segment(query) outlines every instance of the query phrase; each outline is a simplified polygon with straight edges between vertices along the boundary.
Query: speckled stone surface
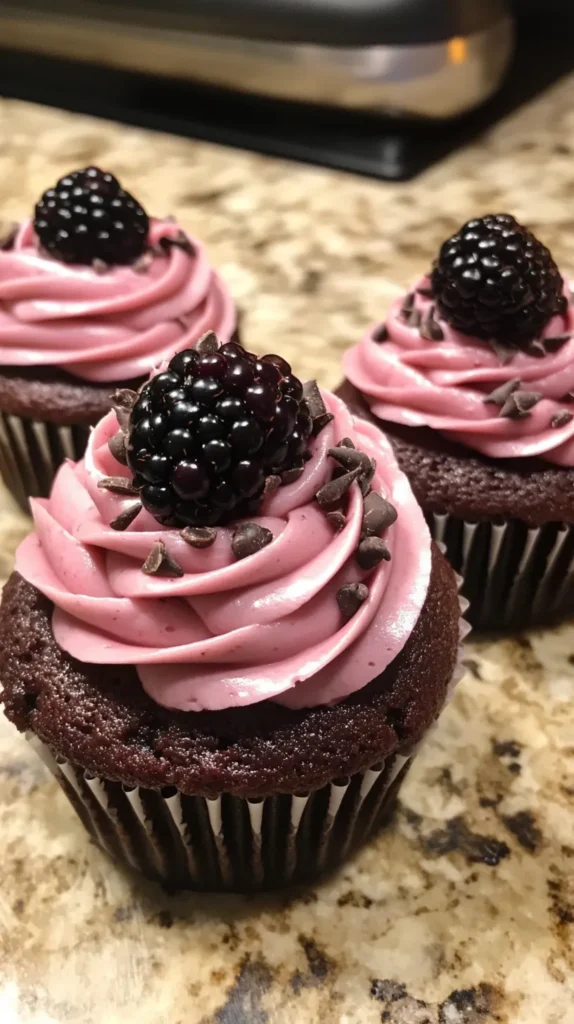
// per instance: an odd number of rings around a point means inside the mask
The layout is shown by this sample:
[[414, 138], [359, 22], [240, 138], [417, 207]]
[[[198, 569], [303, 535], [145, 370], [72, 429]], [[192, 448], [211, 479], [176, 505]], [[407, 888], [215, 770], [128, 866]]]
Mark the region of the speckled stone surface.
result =
[[[117, 871], [87, 839], [64, 798], [21, 736], [0, 718], [0, 1020], [5, 1024], [313, 1024], [569, 1024], [574, 1020], [574, 627], [509, 640], [470, 643], [467, 654], [468, 673], [410, 774], [392, 827], [334, 878], [313, 890], [268, 898], [170, 897]], [[173, 212], [206, 241], [213, 259], [227, 276], [244, 311], [244, 337], [256, 350], [284, 350], [300, 373], [334, 386], [341, 352], [386, 306], [392, 294], [427, 265], [442, 238], [475, 211], [508, 209], [537, 229], [563, 265], [574, 269], [574, 79], [565, 81], [474, 145], [406, 186], [387, 185], [0, 100], [0, 196], [3, 217], [21, 217], [51, 180], [72, 167], [95, 161], [118, 173], [154, 213]], [[28, 527], [3, 495], [0, 501], [0, 574], [9, 574], [14, 545]]]

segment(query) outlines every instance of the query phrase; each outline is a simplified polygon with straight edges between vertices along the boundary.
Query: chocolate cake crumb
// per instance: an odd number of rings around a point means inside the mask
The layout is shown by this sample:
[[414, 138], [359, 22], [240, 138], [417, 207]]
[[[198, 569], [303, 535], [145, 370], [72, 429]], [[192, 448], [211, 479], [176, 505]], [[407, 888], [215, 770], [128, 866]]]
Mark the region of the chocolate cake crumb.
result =
[[273, 539], [273, 535], [270, 530], [257, 524], [252, 522], [248, 522], [240, 525], [234, 531], [231, 543], [232, 550], [235, 557], [239, 560], [257, 553], [270, 543]]
[[502, 407], [499, 416], [515, 420], [524, 418], [529, 415], [531, 409], [541, 400], [542, 396], [539, 392], [517, 391], [511, 394]]
[[218, 352], [219, 346], [216, 334], [212, 331], [208, 331], [199, 339], [195, 347], [198, 354], [201, 355], [210, 355]]
[[184, 571], [173, 558], [169, 555], [163, 542], [161, 541], [156, 541], [142, 566], [142, 572], [148, 575], [178, 578], [184, 576]]
[[122, 495], [135, 495], [139, 494], [139, 488], [134, 485], [132, 478], [117, 476], [107, 476], [100, 479], [97, 485], [99, 489], [106, 490]]
[[124, 433], [120, 431], [111, 438], [108, 442], [108, 447], [112, 455], [116, 461], [123, 465], [127, 465], [127, 461], [126, 438]]
[[194, 527], [188, 526], [181, 530], [180, 534], [184, 541], [192, 547], [198, 549], [204, 549], [209, 547], [215, 542], [217, 534], [217, 530], [211, 527]]
[[109, 524], [111, 528], [117, 531], [124, 531], [133, 522], [143, 507], [140, 502], [136, 502], [117, 515]]
[[387, 341], [389, 336], [387, 327], [385, 323], [384, 323], [375, 328], [371, 336], [373, 341], [378, 344]]
[[362, 531], [366, 537], [373, 536], [377, 536], [395, 522], [397, 518], [397, 512], [393, 505], [376, 492], [374, 491], [365, 497]]
[[521, 382], [519, 378], [514, 378], [494, 389], [491, 393], [484, 397], [483, 402], [486, 404], [494, 404], [500, 407], [504, 406], [509, 397], [520, 388]]
[[345, 496], [348, 492], [353, 482], [358, 479], [362, 470], [358, 467], [353, 470], [342, 475], [328, 482], [322, 486], [316, 494], [315, 497], [322, 510], [327, 512], [334, 511], [340, 506]]
[[550, 424], [551, 428], [559, 428], [566, 425], [574, 418], [574, 414], [565, 409], [556, 413], [551, 419]]
[[337, 592], [337, 600], [340, 610], [347, 621], [354, 616], [368, 596], [368, 587], [362, 583], [344, 584]]
[[382, 560], [391, 561], [391, 555], [384, 540], [379, 537], [373, 536], [368, 536], [361, 541], [357, 550], [356, 560], [360, 568], [364, 570], [369, 570], [379, 565]]
[[345, 514], [338, 510], [336, 511], [326, 513], [326, 517], [329, 521], [334, 527], [337, 532], [341, 532], [346, 525], [347, 520]]

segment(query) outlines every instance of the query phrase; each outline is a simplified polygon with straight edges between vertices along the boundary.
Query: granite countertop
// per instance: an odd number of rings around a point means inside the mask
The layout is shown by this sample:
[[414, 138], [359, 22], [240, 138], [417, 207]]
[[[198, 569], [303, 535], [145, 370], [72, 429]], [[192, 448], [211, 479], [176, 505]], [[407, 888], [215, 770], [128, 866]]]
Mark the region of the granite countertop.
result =
[[[120, 873], [87, 839], [67, 803], [23, 738], [0, 718], [0, 1019], [7, 1024], [265, 1024], [569, 1024], [574, 1018], [574, 627], [467, 645], [468, 673], [410, 774], [392, 827], [330, 880], [317, 888], [271, 897], [165, 896], [154, 887]], [[472, 213], [509, 209], [540, 232], [563, 267], [574, 268], [574, 79], [567, 79], [483, 138], [408, 185], [386, 185], [10, 101], [0, 101], [0, 194], [3, 216], [18, 219], [64, 170], [94, 162], [113, 170], [156, 214], [173, 213], [207, 242], [211, 256], [227, 276], [242, 308], [244, 336], [255, 349], [284, 351], [300, 373], [334, 386], [341, 353], [384, 309], [396, 290], [427, 266], [440, 241]], [[1, 577], [9, 574], [14, 546], [29, 524], [1, 497]]]

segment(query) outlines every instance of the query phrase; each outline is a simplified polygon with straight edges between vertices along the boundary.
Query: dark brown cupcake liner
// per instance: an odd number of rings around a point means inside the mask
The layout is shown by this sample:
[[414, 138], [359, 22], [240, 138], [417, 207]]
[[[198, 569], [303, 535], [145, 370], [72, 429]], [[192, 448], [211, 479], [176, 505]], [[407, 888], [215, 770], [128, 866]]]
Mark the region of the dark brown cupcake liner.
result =
[[440, 544], [454, 569], [462, 578], [461, 594], [470, 602], [465, 616], [474, 628], [485, 630], [513, 630], [553, 622], [574, 612], [574, 525], [553, 522], [534, 528], [519, 520], [471, 522], [446, 514], [431, 513], [427, 517], [433, 538]]
[[78, 460], [84, 455], [91, 427], [84, 425], [59, 425], [46, 421], [34, 420], [0, 412], [0, 471], [6, 486], [22, 509], [28, 512], [28, 497], [47, 497], [58, 469], [66, 459]]

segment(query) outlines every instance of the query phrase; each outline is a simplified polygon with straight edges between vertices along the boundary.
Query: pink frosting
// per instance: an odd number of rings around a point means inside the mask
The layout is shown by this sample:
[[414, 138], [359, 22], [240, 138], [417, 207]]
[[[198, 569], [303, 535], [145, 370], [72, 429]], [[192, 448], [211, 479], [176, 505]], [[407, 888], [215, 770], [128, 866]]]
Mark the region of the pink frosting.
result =
[[[188, 546], [176, 529], [164, 528], [143, 511], [125, 532], [116, 532], [107, 524], [134, 501], [97, 487], [100, 477], [121, 472], [106, 443], [119, 426], [111, 413], [94, 429], [84, 462], [63, 464], [49, 499], [31, 501], [36, 530], [19, 546], [15, 568], [54, 603], [53, 630], [60, 646], [79, 660], [97, 664], [134, 664], [145, 690], [158, 704], [188, 711], [236, 707], [270, 699], [294, 708], [337, 702], [367, 684], [399, 654], [418, 620], [428, 589], [431, 564], [430, 536], [422, 514], [385, 438], [374, 426], [353, 418], [341, 400], [326, 392], [322, 397], [335, 418], [312, 443], [313, 455], [299, 481], [281, 488], [268, 498], [257, 522], [271, 530], [274, 541], [255, 554], [237, 562], [231, 553], [231, 528], [219, 528], [214, 545], [201, 551]], [[354, 560], [362, 525], [363, 503], [358, 484], [351, 485], [346, 527], [337, 534], [313, 498], [335, 468], [327, 450], [346, 436], [378, 462], [372, 487], [393, 502], [399, 518], [384, 534], [392, 559], [366, 574]], [[161, 540], [185, 573], [178, 579], [144, 575], [140, 569], [155, 541]], [[343, 583], [368, 581], [369, 596], [350, 621], [344, 622], [335, 596]]]
[[[463, 445], [494, 458], [538, 457], [555, 465], [574, 466], [574, 419], [560, 427], [551, 427], [552, 418], [567, 407], [561, 399], [574, 389], [574, 336], [555, 352], [538, 358], [519, 350], [504, 365], [490, 343], [463, 335], [450, 327], [444, 320], [438, 320], [445, 336], [443, 341], [424, 340], [417, 327], [409, 327], [400, 314], [403, 302], [399, 299], [391, 308], [387, 321], [388, 340], [377, 344], [372, 330], [344, 356], [345, 375], [366, 397], [374, 414], [381, 420], [417, 427], [431, 427]], [[519, 378], [523, 390], [538, 392], [543, 397], [523, 419], [513, 420], [499, 415], [499, 407], [484, 402], [485, 395], [514, 378]], [[543, 335], [548, 338], [574, 331], [574, 317], [569, 289], [565, 289], [569, 302], [566, 316], [552, 318]], [[432, 300], [416, 292], [415, 307], [425, 316]], [[429, 288], [429, 278], [423, 278], [416, 286]]]
[[[174, 245], [166, 254], [153, 254], [149, 267], [140, 273], [131, 266], [116, 266], [100, 274], [90, 267], [66, 264], [41, 254], [31, 220], [22, 223], [12, 248], [0, 253], [0, 365], [61, 367], [80, 379], [95, 382], [122, 381], [149, 375], [152, 370], [176, 351], [192, 345], [206, 330], [214, 330], [222, 342], [230, 339], [236, 327], [235, 307], [226, 287], [210, 265], [202, 245], [192, 238], [193, 256]], [[149, 244], [155, 247], [163, 236], [176, 237], [181, 229], [171, 221], [152, 220], [150, 227]]]

